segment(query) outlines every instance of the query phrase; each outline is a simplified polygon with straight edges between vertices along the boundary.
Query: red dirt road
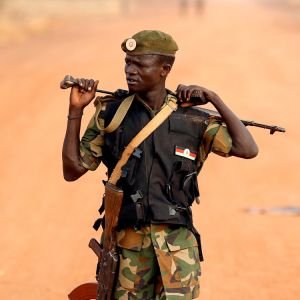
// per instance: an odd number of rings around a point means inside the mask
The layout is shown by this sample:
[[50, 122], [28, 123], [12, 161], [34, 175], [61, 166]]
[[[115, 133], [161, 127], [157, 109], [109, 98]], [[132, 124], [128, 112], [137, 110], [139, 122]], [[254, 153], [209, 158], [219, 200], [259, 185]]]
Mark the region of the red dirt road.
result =
[[[286, 128], [288, 133], [271, 135], [260, 129], [250, 129], [260, 148], [259, 156], [253, 160], [225, 159], [212, 154], [199, 177], [201, 192], [201, 205], [193, 207], [196, 225], [202, 234], [204, 253], [201, 300], [295, 300], [300, 298], [300, 231], [299, 216], [245, 214], [244, 209], [250, 207], [299, 206], [300, 152], [299, 114], [300, 24], [297, 15], [287, 10], [269, 9], [264, 6], [235, 2], [214, 2], [205, 6], [201, 15], [190, 10], [186, 16], [180, 15], [176, 6], [146, 14], [138, 10], [123, 16], [80, 17], [57, 20], [52, 30], [42, 35], [0, 48], [0, 88], [1, 94], [0, 129], [2, 157], [0, 203], [0, 299], [37, 299], [50, 300], [67, 299], [68, 292], [80, 283], [93, 280], [96, 258], [87, 246], [89, 238], [100, 235], [92, 230], [101, 198], [104, 169], [89, 173], [77, 182], [68, 183], [63, 180], [61, 166], [61, 150], [66, 124], [69, 91], [59, 91], [59, 83], [66, 73], [100, 79], [100, 88], [113, 90], [126, 87], [123, 71], [123, 54], [120, 49], [121, 41], [136, 31], [146, 28], [157, 28], [172, 34], [178, 42], [180, 48], [174, 68], [168, 82], [168, 87], [174, 90], [179, 83], [203, 85], [217, 92], [240, 117], [278, 125]], [[93, 106], [86, 108], [83, 123], [84, 129], [93, 111]]]

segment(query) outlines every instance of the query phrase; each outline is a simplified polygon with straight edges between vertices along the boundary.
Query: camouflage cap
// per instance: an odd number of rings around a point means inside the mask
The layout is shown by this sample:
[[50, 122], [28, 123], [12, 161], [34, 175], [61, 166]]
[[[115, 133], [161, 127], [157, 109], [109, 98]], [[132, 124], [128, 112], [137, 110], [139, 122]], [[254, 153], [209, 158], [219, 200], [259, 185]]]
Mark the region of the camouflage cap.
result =
[[170, 56], [175, 56], [176, 51], [178, 50], [178, 46], [174, 40], [170, 35], [160, 31], [156, 30], [144, 30], [137, 33], [130, 38], [125, 39], [121, 45], [122, 50], [127, 53], [136, 55], [145, 54], [154, 54]]

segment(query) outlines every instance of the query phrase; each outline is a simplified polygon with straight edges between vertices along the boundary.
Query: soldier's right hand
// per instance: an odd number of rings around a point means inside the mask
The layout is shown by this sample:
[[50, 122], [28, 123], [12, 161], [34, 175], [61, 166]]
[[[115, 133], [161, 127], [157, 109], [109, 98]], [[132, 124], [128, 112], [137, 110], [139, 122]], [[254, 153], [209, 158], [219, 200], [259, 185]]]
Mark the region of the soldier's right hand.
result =
[[76, 80], [78, 84], [72, 87], [70, 95], [70, 107], [79, 109], [83, 109], [86, 106], [94, 99], [97, 88], [99, 81], [97, 80], [95, 81], [92, 79], [77, 78]]

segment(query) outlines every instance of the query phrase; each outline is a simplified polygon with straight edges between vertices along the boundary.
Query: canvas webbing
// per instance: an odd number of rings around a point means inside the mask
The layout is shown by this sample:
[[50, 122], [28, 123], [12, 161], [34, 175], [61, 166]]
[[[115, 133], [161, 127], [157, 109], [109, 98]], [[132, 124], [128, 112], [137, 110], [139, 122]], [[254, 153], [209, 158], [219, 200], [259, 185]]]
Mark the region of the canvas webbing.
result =
[[101, 126], [98, 120], [98, 117], [101, 111], [102, 106], [100, 103], [100, 105], [96, 112], [95, 117], [96, 126], [100, 129], [99, 130], [103, 131], [106, 133], [110, 133], [116, 130], [120, 125], [128, 111], [133, 101], [135, 95], [131, 95], [122, 101], [122, 102], [118, 108], [112, 120], [109, 125], [105, 128]]
[[168, 101], [164, 107], [159, 111], [155, 117], [151, 120], [147, 124], [132, 140], [126, 147], [122, 154], [121, 159], [119, 160], [108, 181], [112, 184], [116, 185], [117, 181], [120, 179], [121, 175], [122, 168], [127, 162], [129, 158], [135, 149], [137, 147], [160, 125], [167, 119], [172, 112], [176, 110], [178, 106], [176, 102], [178, 102], [176, 98], [168, 94]]

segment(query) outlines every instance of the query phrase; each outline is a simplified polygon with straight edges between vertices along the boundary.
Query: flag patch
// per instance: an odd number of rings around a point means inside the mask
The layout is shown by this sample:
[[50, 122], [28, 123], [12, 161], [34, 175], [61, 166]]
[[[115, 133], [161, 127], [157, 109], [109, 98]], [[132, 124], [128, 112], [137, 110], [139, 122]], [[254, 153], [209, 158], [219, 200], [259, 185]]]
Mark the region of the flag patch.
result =
[[194, 161], [196, 159], [197, 153], [190, 150], [190, 149], [177, 146], [175, 148], [175, 155], [179, 156], [184, 157], [186, 158]]

